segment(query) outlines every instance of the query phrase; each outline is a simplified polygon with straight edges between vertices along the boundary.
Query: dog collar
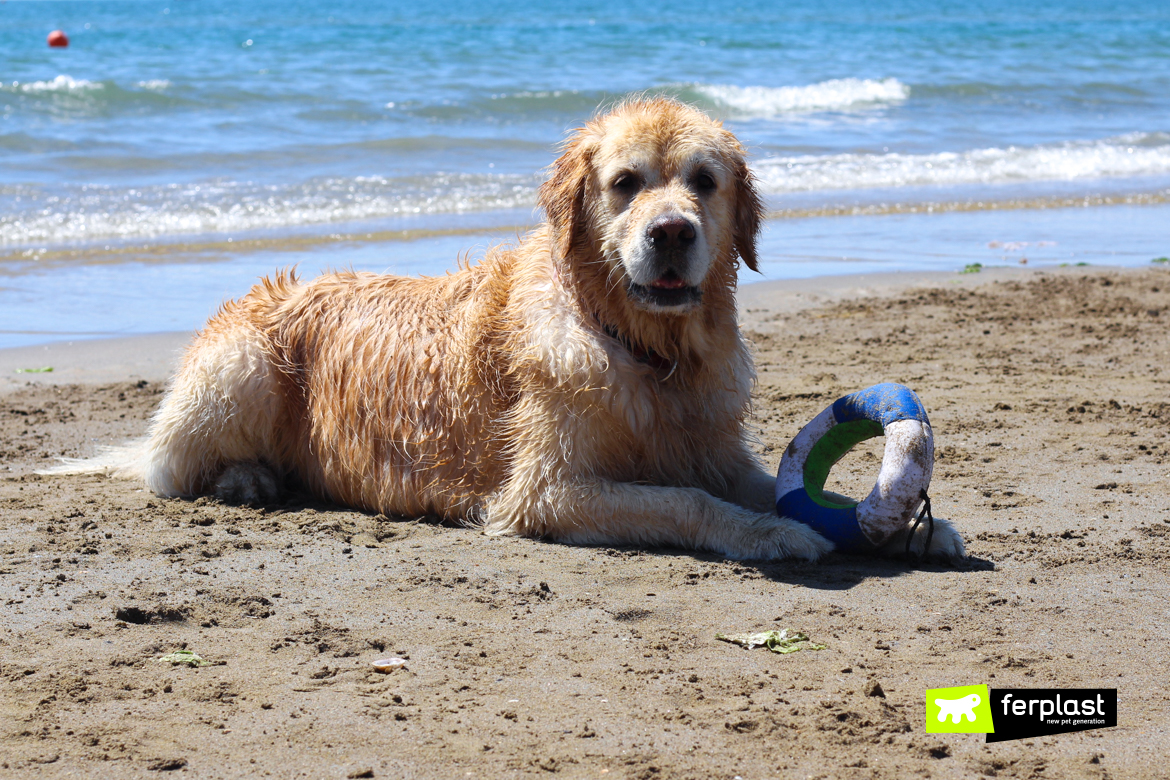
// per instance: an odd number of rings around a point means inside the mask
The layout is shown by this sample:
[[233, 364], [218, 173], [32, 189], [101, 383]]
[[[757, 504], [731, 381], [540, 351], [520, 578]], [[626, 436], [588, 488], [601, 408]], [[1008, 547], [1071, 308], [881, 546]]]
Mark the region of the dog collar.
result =
[[678, 361], [669, 359], [654, 350], [645, 348], [624, 337], [616, 328], [601, 322], [599, 317], [594, 314], [594, 319], [601, 327], [605, 334], [619, 343], [627, 350], [636, 361], [649, 366], [657, 371], [668, 371], [667, 375], [659, 381], [665, 381], [671, 377], [677, 369]]

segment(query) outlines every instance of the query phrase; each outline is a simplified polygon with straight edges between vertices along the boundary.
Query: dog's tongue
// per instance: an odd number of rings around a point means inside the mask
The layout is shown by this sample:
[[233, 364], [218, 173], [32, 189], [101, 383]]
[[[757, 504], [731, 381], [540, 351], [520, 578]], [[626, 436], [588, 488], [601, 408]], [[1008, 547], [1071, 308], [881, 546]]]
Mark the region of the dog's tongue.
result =
[[651, 286], [658, 289], [666, 289], [671, 290], [685, 288], [687, 285], [685, 281], [676, 277], [669, 278], [663, 277], [654, 281]]

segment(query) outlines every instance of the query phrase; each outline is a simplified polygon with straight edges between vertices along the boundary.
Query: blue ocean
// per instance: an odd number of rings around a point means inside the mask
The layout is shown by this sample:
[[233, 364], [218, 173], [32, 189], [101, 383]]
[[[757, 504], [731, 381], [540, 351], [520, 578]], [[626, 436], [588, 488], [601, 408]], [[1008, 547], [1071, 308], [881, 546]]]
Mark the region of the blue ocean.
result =
[[[1143, 264], [1170, 253], [1170, 3], [940, 1], [744, 3], [727, 0], [670, 3], [440, 3], [184, 0], [157, 1], [19, 2], [0, 2], [0, 347], [99, 336], [191, 329], [262, 274], [296, 264], [304, 275], [339, 267], [436, 275], [537, 223], [536, 191], [564, 136], [603, 106], [633, 94], [672, 94], [722, 119], [745, 142], [771, 214], [760, 245], [764, 274], [743, 281], [887, 270], [959, 270], [967, 264]], [[67, 33], [68, 48], [48, 48], [45, 37], [56, 28]]]

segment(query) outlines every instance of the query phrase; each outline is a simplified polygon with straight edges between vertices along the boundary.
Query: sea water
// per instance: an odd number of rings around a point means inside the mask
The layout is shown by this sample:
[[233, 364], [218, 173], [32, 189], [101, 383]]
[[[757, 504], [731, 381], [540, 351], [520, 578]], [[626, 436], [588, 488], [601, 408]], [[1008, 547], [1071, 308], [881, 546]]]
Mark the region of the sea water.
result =
[[[537, 188], [565, 135], [606, 105], [638, 93], [675, 95], [724, 121], [744, 142], [771, 215], [760, 241], [764, 278], [883, 270], [958, 270], [971, 263], [1147, 263], [1170, 250], [1170, 4], [1096, 2], [889, 2], [696, 3], [447, 3], [218, 1], [16, 2], [0, 3], [0, 347], [83, 336], [191, 329], [262, 274], [295, 263], [306, 276], [334, 266], [404, 273], [442, 273], [496, 241], [513, 240], [538, 221]], [[67, 49], [48, 49], [45, 36], [59, 27], [71, 38]]]

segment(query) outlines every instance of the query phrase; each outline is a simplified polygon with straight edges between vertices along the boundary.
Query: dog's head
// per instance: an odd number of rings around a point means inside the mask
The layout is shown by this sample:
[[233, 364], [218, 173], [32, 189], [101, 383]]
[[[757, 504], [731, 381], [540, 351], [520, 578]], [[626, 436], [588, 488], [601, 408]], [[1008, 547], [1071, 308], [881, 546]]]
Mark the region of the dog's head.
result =
[[733, 287], [738, 256], [750, 269], [757, 270], [755, 243], [763, 211], [740, 145], [731, 133], [697, 110], [673, 100], [658, 98], [627, 103], [587, 124], [570, 139], [541, 191], [541, 202], [550, 222], [554, 250], [569, 269], [584, 275], [603, 275], [607, 295], [622, 294], [633, 309], [652, 314], [683, 314], [698, 308], [710, 290]]

